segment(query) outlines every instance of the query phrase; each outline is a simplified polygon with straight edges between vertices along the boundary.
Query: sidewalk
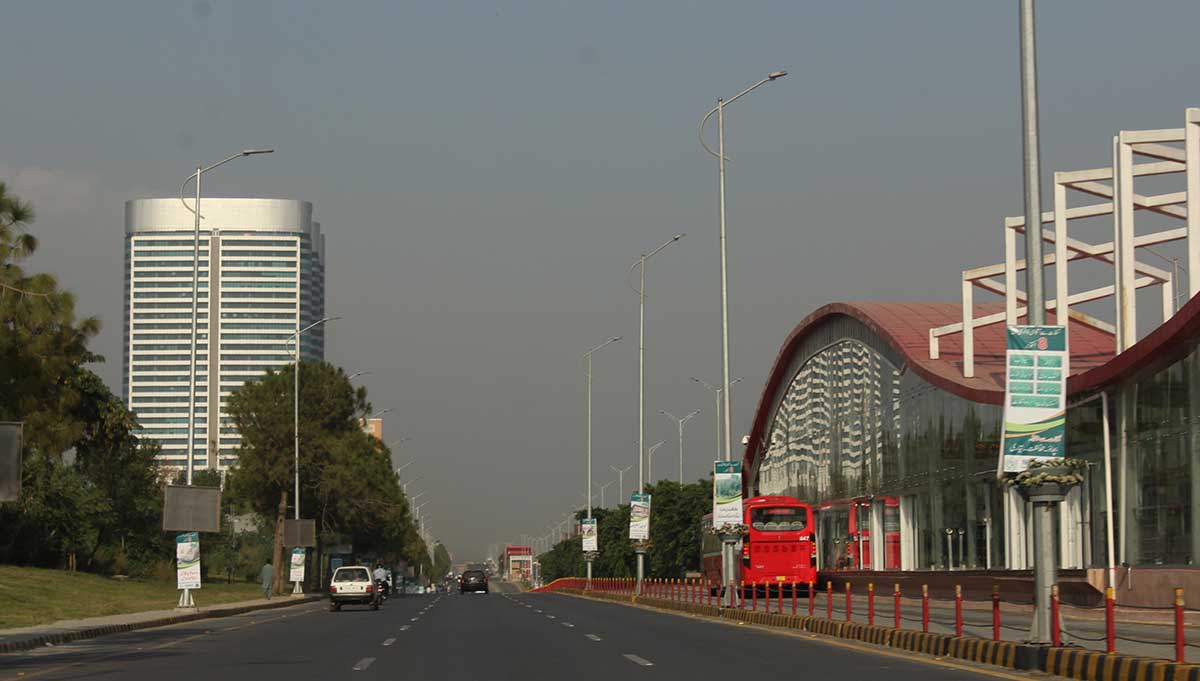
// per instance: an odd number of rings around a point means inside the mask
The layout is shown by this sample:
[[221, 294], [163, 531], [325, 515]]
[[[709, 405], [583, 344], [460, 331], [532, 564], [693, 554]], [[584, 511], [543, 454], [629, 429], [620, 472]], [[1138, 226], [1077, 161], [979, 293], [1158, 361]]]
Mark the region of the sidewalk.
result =
[[83, 639], [210, 618], [225, 617], [258, 610], [280, 608], [324, 599], [325, 594], [308, 594], [301, 596], [281, 596], [270, 599], [258, 599], [187, 609], [167, 609], [74, 620], [62, 620], [50, 624], [11, 629], [0, 629], [0, 654], [29, 650], [46, 645], [57, 645]]

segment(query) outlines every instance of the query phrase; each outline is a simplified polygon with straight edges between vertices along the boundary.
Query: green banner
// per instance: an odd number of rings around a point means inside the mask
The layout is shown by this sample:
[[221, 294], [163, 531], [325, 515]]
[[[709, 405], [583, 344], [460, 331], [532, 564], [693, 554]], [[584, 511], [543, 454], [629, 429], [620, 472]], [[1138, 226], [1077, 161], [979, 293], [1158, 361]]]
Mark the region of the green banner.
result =
[[1069, 358], [1066, 327], [1060, 326], [1008, 326], [1007, 331], [1006, 368], [1006, 383], [1003, 442], [999, 473], [1024, 471], [1035, 460], [1065, 457], [1065, 387]]

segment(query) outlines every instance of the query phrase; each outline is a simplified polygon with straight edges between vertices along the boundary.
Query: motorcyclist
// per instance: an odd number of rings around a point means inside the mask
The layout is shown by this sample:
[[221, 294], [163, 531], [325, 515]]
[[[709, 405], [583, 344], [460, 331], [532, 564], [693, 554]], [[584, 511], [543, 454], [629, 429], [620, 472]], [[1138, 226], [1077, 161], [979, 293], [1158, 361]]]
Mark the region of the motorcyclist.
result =
[[[388, 571], [384, 568], [382, 563], [378, 562], [373, 574], [373, 578], [376, 583], [385, 590], [390, 590], [390, 584], [388, 580]], [[387, 595], [386, 591], [385, 591], [383, 595]]]

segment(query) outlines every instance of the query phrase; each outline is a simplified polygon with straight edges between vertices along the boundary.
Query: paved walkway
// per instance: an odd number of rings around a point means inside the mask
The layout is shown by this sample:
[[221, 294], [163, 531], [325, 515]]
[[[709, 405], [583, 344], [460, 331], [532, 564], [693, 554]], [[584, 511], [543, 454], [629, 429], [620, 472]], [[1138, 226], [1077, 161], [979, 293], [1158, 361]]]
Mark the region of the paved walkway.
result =
[[255, 610], [290, 606], [322, 598], [323, 594], [293, 596], [289, 594], [268, 599], [257, 599], [186, 609], [172, 608], [74, 620], [64, 620], [42, 625], [10, 629], [0, 629], [0, 653], [11, 652], [47, 645], [53, 645], [110, 634], [207, 618], [233, 615]]

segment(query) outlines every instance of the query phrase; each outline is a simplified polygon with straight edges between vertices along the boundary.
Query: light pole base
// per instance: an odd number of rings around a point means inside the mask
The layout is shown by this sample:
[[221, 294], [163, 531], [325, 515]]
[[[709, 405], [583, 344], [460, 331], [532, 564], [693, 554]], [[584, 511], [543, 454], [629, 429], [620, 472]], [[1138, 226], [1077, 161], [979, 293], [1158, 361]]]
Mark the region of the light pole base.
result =
[[296, 581], [293, 588], [292, 595], [296, 596], [299, 595], [303, 595], [304, 592], [300, 583], [302, 582]]
[[636, 588], [636, 594], [641, 596], [643, 589], [644, 574], [645, 562], [645, 557], [648, 550], [643, 546], [635, 546], [636, 559], [637, 563], [636, 572], [637, 581]]

